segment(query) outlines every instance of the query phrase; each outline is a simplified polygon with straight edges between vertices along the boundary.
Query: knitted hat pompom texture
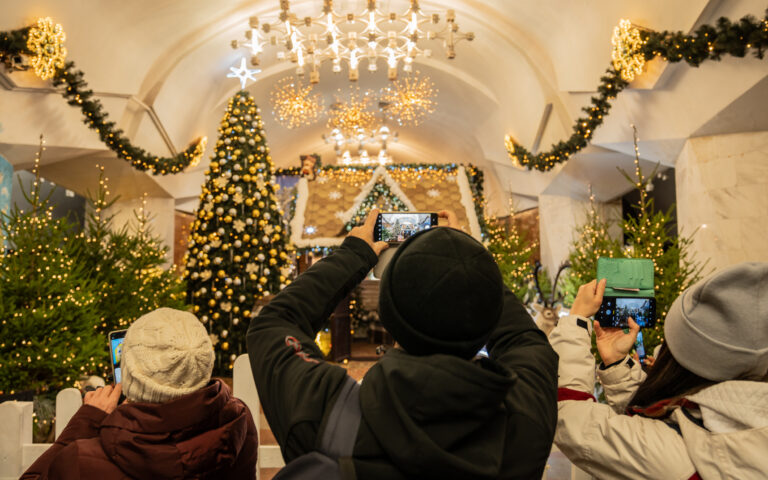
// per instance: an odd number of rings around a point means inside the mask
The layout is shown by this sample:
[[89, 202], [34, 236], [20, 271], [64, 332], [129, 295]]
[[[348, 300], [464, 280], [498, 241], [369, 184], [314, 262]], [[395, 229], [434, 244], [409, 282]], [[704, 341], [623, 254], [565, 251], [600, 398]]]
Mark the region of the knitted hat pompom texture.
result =
[[768, 263], [751, 262], [739, 264], [725, 269], [701, 281], [684, 291], [673, 303], [665, 320], [664, 328], [666, 343], [675, 359], [688, 370], [704, 378], [715, 381], [738, 379], [764, 380], [768, 374]]
[[210, 380], [214, 363], [214, 352], [208, 332], [194, 314], [169, 308], [160, 308], [142, 316], [129, 327], [124, 340], [121, 361], [123, 394], [132, 402], [163, 403], [193, 392], [205, 386]]
[[450, 228], [441, 227], [427, 230], [411, 237], [398, 248], [382, 275], [379, 308], [381, 321], [397, 342], [409, 353], [414, 355], [449, 354], [470, 359], [485, 344], [500, 318], [503, 304], [503, 281], [499, 270], [492, 256], [484, 246], [466, 233]]

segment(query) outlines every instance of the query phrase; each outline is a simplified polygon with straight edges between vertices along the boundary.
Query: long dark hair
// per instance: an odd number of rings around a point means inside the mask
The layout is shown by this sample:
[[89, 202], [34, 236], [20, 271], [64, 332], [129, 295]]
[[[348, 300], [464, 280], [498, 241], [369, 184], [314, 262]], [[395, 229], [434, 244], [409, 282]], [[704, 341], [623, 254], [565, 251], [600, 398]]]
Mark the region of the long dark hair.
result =
[[717, 383], [694, 374], [678, 363], [667, 346], [663, 344], [659, 352], [658, 357], [651, 368], [645, 381], [640, 385], [628, 406], [647, 407], [666, 399], [673, 398], [696, 392], [707, 386]]

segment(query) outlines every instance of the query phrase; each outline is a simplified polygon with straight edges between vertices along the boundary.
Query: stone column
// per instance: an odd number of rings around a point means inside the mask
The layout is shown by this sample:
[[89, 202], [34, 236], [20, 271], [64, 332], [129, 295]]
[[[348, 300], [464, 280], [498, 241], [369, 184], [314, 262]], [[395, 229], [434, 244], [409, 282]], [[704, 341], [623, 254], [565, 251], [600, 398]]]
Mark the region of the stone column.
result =
[[768, 131], [691, 138], [686, 143], [676, 162], [676, 186], [678, 229], [681, 234], [690, 235], [694, 232], [691, 252], [694, 258], [700, 261], [708, 261], [707, 270], [716, 270], [745, 261], [768, 261]]
[[[146, 199], [145, 211], [149, 218], [148, 226], [154, 236], [159, 237], [161, 241], [167, 248], [165, 269], [172, 264], [174, 247], [175, 203], [173, 198], [150, 197]], [[136, 198], [117, 202], [104, 213], [108, 215], [114, 214], [113, 226], [116, 230], [127, 224], [131, 229], [137, 228], [137, 220], [134, 212], [138, 212], [142, 206], [142, 198]]]

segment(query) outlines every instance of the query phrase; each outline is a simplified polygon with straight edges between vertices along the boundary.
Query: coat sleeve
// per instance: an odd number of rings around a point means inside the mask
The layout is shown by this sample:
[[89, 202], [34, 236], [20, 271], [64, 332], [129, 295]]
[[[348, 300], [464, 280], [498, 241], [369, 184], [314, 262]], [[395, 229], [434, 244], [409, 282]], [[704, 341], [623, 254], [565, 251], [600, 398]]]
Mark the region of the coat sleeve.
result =
[[347, 377], [345, 369], [324, 362], [321, 353], [314, 342], [315, 335], [340, 301], [348, 295], [355, 286], [359, 284], [377, 261], [377, 256], [365, 242], [350, 236], [333, 254], [315, 264], [276, 296], [251, 322], [247, 336], [248, 353], [256, 385], [265, 415], [287, 462], [317, 448], [317, 435], [326, 412], [332, 405]]
[[597, 478], [627, 479], [644, 478], [689, 479], [695, 472], [682, 438], [677, 432], [659, 420], [621, 414], [616, 410], [622, 410], [645, 374], [629, 358], [598, 373], [604, 385], [609, 405], [597, 403], [593, 396], [595, 380], [595, 360], [590, 351], [592, 322], [580, 317], [570, 316], [561, 320], [550, 336], [551, 344], [559, 356], [558, 415], [555, 444], [576, 466]]
[[99, 430], [99, 426], [107, 415], [107, 413], [91, 405], [84, 405], [80, 407], [51, 447], [46, 450], [25, 472], [20, 478], [21, 480], [44, 479], [48, 478], [48, 472], [51, 465], [57, 457], [57, 455], [71, 443], [80, 439], [92, 438], [98, 436]]
[[507, 397], [508, 407], [513, 413], [510, 420], [518, 426], [513, 436], [506, 440], [515, 452], [514, 457], [518, 465], [515, 469], [524, 464], [535, 467], [535, 471], [520, 472], [520, 478], [533, 478], [540, 477], [550, 452], [556, 423], [557, 356], [548, 341], [546, 336], [535, 324], [531, 317], [514, 294], [505, 287], [503, 312], [499, 323], [489, 339], [487, 346], [490, 359], [514, 372], [517, 378]]

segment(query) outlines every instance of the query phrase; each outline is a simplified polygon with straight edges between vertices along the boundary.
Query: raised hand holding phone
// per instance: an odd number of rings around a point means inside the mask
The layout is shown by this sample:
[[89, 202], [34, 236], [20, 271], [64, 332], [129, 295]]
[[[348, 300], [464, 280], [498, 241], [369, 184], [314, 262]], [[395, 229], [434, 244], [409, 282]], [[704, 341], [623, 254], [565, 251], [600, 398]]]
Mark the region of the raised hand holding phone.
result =
[[362, 225], [352, 228], [346, 236], [359, 238], [366, 242], [377, 255], [380, 255], [382, 251], [386, 250], [390, 245], [386, 242], [374, 240], [374, 228], [380, 212], [376, 209], [372, 209], [369, 213], [365, 221]]
[[115, 387], [108, 385], [86, 393], [83, 400], [83, 404], [93, 406], [109, 414], [114, 411], [118, 404], [122, 390], [121, 384], [117, 384]]
[[641, 327], [630, 317], [628, 320], [629, 326], [629, 332], [619, 328], [605, 328], [601, 327], [598, 321], [594, 321], [594, 328], [597, 348], [604, 365], [609, 365], [623, 359], [631, 350], [635, 344], [638, 333]]

